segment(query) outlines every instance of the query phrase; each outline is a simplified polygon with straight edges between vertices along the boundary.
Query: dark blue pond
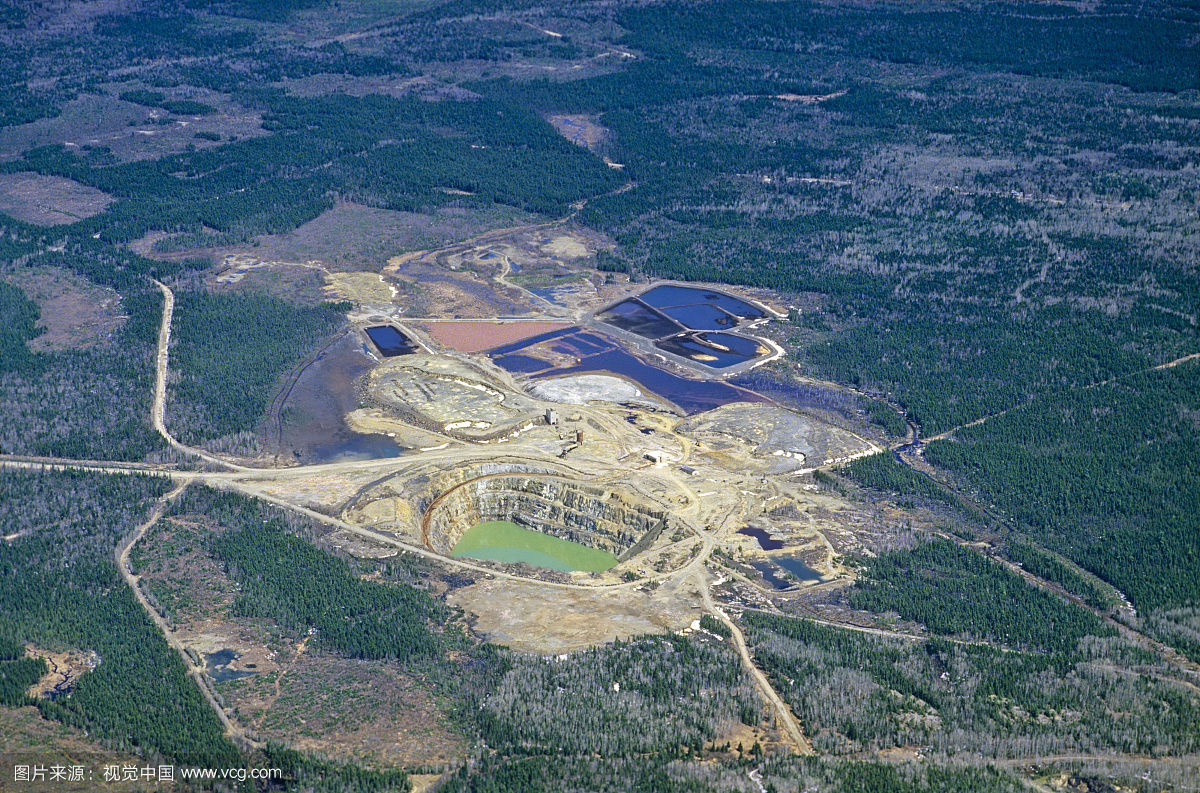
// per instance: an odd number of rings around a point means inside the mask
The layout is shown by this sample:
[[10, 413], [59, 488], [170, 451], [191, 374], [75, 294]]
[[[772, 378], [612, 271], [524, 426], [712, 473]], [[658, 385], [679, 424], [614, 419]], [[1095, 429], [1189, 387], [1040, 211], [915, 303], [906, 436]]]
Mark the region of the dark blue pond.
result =
[[761, 528], [751, 527], [746, 527], [739, 530], [738, 533], [747, 536], [755, 537], [761, 549], [767, 551], [776, 550], [784, 547], [783, 543], [777, 540], [771, 538], [769, 533]]
[[751, 564], [773, 588], [782, 590], [795, 585], [795, 582], [787, 579], [779, 575], [779, 569], [770, 563], [765, 561], [753, 561]]
[[666, 351], [698, 362], [713, 368], [723, 368], [753, 360], [757, 355], [758, 343], [741, 337], [720, 333], [682, 335], [654, 342], [655, 346]]
[[821, 574], [811, 568], [798, 558], [788, 557], [773, 557], [773, 561], [788, 572], [795, 576], [802, 581], [816, 581], [821, 580]]
[[570, 348], [574, 354], [581, 355], [589, 355], [604, 351], [611, 348], [612, 344], [603, 340], [599, 337], [591, 334], [579, 333], [564, 340], [564, 346]]
[[670, 320], [661, 314], [634, 300], [625, 300], [615, 305], [608, 310], [598, 315], [597, 319], [618, 328], [652, 339], [660, 338], [677, 333], [681, 330], [680, 326]]
[[[739, 401], [760, 402], [765, 400], [759, 395], [718, 381], [694, 380], [676, 375], [640, 360], [612, 340], [594, 332], [582, 332], [574, 327], [544, 334], [492, 350], [489, 354], [497, 365], [508, 371], [532, 376], [536, 379], [594, 372], [620, 375], [640, 385], [646, 390], [664, 398], [689, 414], [701, 412], [726, 404]], [[536, 357], [536, 347], [543, 344], [559, 353], [569, 352], [580, 360], [570, 367], [555, 368], [549, 363]]]
[[720, 330], [732, 328], [737, 324], [738, 318], [718, 307], [708, 303], [664, 308], [660, 312], [693, 330]]
[[766, 353], [761, 351], [759, 342], [742, 336], [726, 333], [715, 332], [695, 334], [700, 341], [714, 346], [727, 348], [733, 354], [748, 358], [754, 358]]
[[542, 372], [551, 366], [548, 362], [530, 356], [518, 354], [510, 354], [494, 358], [495, 363], [507, 371], [525, 374], [530, 374]]
[[653, 288], [638, 296], [641, 301], [654, 308], [663, 308], [679, 306], [710, 304], [721, 308], [731, 314], [748, 319], [762, 319], [767, 315], [761, 310], [744, 301], [727, 294], [705, 289], [670, 285], [664, 285]]
[[417, 350], [417, 345], [396, 328], [392, 326], [375, 326], [366, 329], [367, 335], [383, 356], [390, 357], [412, 353]]
[[[541, 377], [557, 376], [591, 372], [606, 372], [621, 375], [670, 401], [689, 414], [706, 411], [732, 402], [743, 401], [764, 401], [758, 395], [732, 387], [720, 381], [701, 381], [680, 377], [645, 363], [629, 353], [615, 347], [607, 351], [586, 357], [577, 365], [543, 373]], [[496, 362], [508, 369], [502, 360]]]
[[494, 358], [518, 351], [543, 342], [573, 333], [578, 329], [574, 327], [567, 327], [534, 336], [491, 349], [488, 353], [490, 357]]
[[613, 346], [613, 342], [607, 338], [598, 334], [584, 331], [577, 334], [573, 337], [573, 341], [585, 343], [595, 346], [596, 351], [602, 351]]

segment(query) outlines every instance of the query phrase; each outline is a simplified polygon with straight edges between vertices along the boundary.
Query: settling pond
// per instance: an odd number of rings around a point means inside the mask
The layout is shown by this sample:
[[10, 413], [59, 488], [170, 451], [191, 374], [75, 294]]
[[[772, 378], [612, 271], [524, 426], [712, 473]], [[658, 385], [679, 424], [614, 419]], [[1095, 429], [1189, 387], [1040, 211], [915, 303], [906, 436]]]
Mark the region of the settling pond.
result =
[[418, 349], [416, 344], [395, 327], [388, 325], [367, 327], [365, 333], [384, 357], [391, 357], [413, 353]]
[[522, 562], [539, 567], [568, 572], [572, 571], [601, 572], [614, 566], [619, 561], [613, 554], [526, 528], [510, 521], [486, 521], [476, 525], [466, 532], [454, 547], [451, 556], [511, 563]]
[[764, 311], [731, 295], [706, 289], [663, 284], [637, 296], [623, 300], [596, 315], [596, 319], [611, 326], [652, 340], [659, 349], [715, 369], [721, 369], [745, 363], [770, 354], [770, 350], [752, 339], [723, 331], [734, 329], [744, 321], [755, 321], [768, 317]]
[[[739, 401], [762, 402], [764, 398], [750, 391], [733, 386], [718, 380], [696, 380], [685, 378], [644, 362], [610, 339], [600, 334], [574, 327], [553, 331], [492, 349], [487, 354], [506, 371], [528, 375], [535, 379], [585, 373], [603, 373], [619, 375], [666, 399], [690, 414], [710, 410], [721, 405]], [[548, 359], [566, 355], [578, 361], [575, 365], [563, 367]]]

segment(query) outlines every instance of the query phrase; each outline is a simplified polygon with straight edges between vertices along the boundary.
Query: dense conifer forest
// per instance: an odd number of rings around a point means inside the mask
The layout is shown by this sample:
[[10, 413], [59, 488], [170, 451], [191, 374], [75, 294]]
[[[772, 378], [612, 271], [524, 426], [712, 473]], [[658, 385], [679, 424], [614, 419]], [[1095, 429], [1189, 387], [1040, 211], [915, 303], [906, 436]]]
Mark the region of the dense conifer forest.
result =
[[84, 729], [112, 745], [198, 765], [235, 766], [241, 762], [237, 750], [223, 737], [219, 722], [186, 672], [183, 664], [135, 600], [113, 561], [113, 548], [142, 519], [153, 498], [166, 492], [167, 482], [159, 478], [128, 476], [107, 477], [76, 473], [36, 474], [0, 472], [0, 533], [22, 535], [19, 541], [0, 544], [0, 601], [6, 605], [0, 616], [0, 636], [8, 643], [28, 644], [55, 650], [70, 649], [96, 653], [98, 664], [82, 677], [68, 698], [36, 700], [44, 715]]
[[189, 291], [178, 294], [172, 353], [179, 379], [172, 389], [169, 410], [171, 427], [184, 442], [197, 443], [256, 429], [277, 390], [280, 378], [343, 324], [348, 304], [328, 303], [313, 307], [300, 307], [266, 294], [213, 295], [202, 291]]

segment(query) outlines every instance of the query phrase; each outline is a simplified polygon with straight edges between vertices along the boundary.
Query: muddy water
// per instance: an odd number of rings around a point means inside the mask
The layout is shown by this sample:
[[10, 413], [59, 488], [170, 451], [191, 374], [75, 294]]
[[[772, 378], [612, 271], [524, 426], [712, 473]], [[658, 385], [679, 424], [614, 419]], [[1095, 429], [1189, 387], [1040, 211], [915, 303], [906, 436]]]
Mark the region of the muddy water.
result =
[[279, 411], [279, 421], [271, 425], [267, 443], [273, 442], [279, 454], [307, 464], [356, 459], [371, 459], [397, 456], [404, 450], [386, 435], [354, 433], [345, 425], [344, 415], [358, 407], [359, 399], [357, 383], [375, 363], [355, 333], [348, 333], [321, 353], [300, 375], [290, 389]]

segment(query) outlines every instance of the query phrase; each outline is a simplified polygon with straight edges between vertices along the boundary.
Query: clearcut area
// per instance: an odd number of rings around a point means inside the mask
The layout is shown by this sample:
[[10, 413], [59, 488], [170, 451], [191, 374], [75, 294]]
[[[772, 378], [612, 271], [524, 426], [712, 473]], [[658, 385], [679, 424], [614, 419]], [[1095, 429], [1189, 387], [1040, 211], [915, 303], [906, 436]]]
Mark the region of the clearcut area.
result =
[[521, 562], [540, 567], [562, 571], [602, 572], [616, 565], [617, 557], [610, 552], [599, 550], [523, 527], [510, 521], [486, 521], [475, 525], [465, 533], [452, 550], [452, 557], [466, 557], [510, 563]]

